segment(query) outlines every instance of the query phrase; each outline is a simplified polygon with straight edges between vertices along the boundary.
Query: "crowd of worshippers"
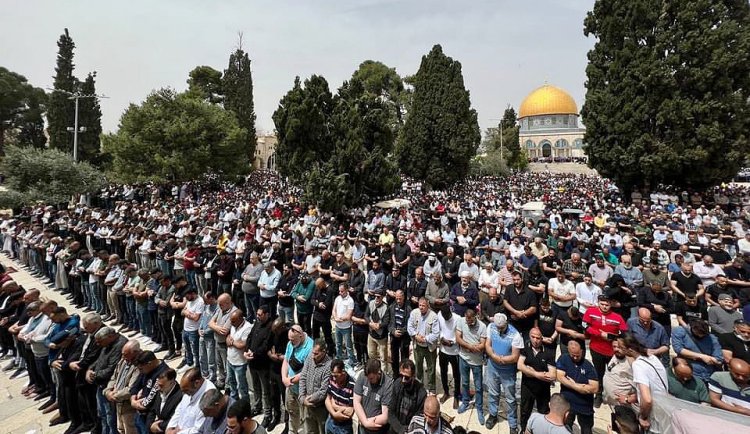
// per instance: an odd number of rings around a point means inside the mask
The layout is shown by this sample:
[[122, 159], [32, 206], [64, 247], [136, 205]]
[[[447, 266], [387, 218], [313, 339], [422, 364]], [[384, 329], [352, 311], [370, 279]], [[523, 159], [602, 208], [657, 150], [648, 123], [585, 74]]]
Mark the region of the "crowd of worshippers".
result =
[[[540, 221], [522, 219], [516, 197], [538, 198], [535, 185], [509, 196], [496, 192], [490, 202], [433, 191], [411, 199], [426, 206], [384, 210], [366, 206], [340, 215], [325, 214], [289, 196], [284, 183], [268, 174], [269, 181], [212, 189], [155, 188], [150, 198], [109, 197], [102, 208], [80, 204], [68, 210], [39, 205], [0, 222], [4, 253], [71, 300], [80, 315], [19, 287], [8, 272], [2, 275], [0, 342], [11, 378], [29, 376], [24, 395], [44, 402], [40, 410], [57, 413], [52, 424], [71, 424], [67, 432], [264, 432], [284, 423], [286, 432], [353, 433], [355, 416], [359, 432], [451, 432], [450, 422], [439, 410], [449, 399], [459, 415], [473, 409], [479, 423], [491, 429], [504, 417], [511, 432], [557, 432], [577, 423], [582, 433], [592, 432], [595, 409], [605, 403], [624, 418], [621, 428], [663, 429], [652, 416], [654, 399], [661, 393], [750, 416], [750, 233], [746, 208], [697, 206], [676, 203], [623, 205], [602, 178], [549, 174], [548, 208]], [[589, 192], [579, 204], [585, 212], [575, 217], [561, 215], [560, 198], [573, 188]], [[166, 365], [179, 359], [176, 372]]]

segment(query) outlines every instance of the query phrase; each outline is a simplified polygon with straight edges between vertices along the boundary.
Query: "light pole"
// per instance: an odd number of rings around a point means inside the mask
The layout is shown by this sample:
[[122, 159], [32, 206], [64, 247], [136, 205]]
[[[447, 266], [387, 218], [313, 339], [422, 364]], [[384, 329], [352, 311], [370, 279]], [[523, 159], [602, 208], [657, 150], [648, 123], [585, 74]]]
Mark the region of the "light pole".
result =
[[74, 127], [67, 127], [67, 131], [72, 132], [74, 137], [73, 148], [73, 158], [75, 163], [77, 163], [78, 155], [78, 132], [86, 132], [86, 127], [81, 127], [80, 130], [78, 126], [79, 108], [79, 99], [84, 98], [108, 98], [104, 95], [95, 95], [97, 94], [84, 95], [79, 92], [73, 93], [65, 90], [57, 89], [51, 89], [47, 89], [56, 92], [60, 92], [68, 96], [68, 100], [75, 100], [75, 104]]

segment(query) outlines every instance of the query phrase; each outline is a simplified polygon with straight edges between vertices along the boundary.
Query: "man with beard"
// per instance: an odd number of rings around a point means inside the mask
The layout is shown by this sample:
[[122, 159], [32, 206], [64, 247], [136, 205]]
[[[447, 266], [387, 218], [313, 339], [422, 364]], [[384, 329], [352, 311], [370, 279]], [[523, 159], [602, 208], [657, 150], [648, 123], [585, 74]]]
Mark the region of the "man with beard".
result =
[[467, 271], [461, 272], [460, 282], [456, 283], [451, 289], [451, 294], [450, 298], [453, 303], [453, 311], [458, 315], [463, 317], [466, 310], [469, 309], [476, 309], [479, 304], [479, 292], [477, 287], [471, 276], [471, 272]]
[[[76, 373], [76, 386], [78, 394], [78, 401], [81, 412], [82, 425], [89, 429], [93, 429], [96, 425], [97, 419], [97, 409], [96, 386], [86, 381], [86, 374], [89, 368], [93, 366], [96, 362], [101, 352], [101, 348], [95, 337], [96, 333], [103, 327], [101, 317], [95, 313], [90, 313], [85, 316], [81, 322], [81, 326], [86, 334], [86, 339], [81, 343], [82, 347], [79, 359], [71, 362], [61, 368], [68, 368]], [[54, 322], [61, 316], [68, 317], [63, 307], [55, 311], [53, 319]]]
[[517, 363], [518, 370], [522, 372], [520, 414], [520, 432], [526, 432], [527, 423], [535, 405], [539, 413], [545, 414], [549, 413], [550, 393], [551, 384], [556, 380], [556, 373], [554, 349], [543, 345], [541, 329], [534, 328], [529, 332], [530, 340], [522, 350]]
[[272, 334], [271, 339], [271, 347], [267, 352], [270, 362], [269, 368], [272, 412], [272, 418], [267, 427], [267, 431], [272, 431], [281, 420], [282, 413], [285, 417], [286, 422], [288, 413], [282, 411], [282, 402], [284, 402], [286, 390], [281, 377], [281, 371], [284, 359], [284, 354], [287, 346], [289, 329], [286, 323], [282, 322], [280, 318], [278, 318], [272, 322], [271, 330]]
[[656, 282], [652, 282], [649, 286], [642, 288], [638, 293], [638, 305], [648, 307], [652, 312], [652, 316], [654, 321], [664, 327], [667, 336], [671, 336], [671, 321], [670, 314], [672, 311], [672, 298], [668, 292], [664, 291], [660, 283]]
[[113, 328], [107, 327], [102, 327], [95, 335], [96, 342], [101, 349], [99, 356], [95, 363], [89, 368], [85, 375], [85, 380], [96, 387], [97, 412], [102, 428], [102, 433], [107, 434], [113, 434], [117, 429], [117, 418], [114, 407], [110, 401], [104, 396], [104, 391], [116, 368], [122, 353], [122, 349], [128, 340], [125, 337], [117, 333]]
[[715, 372], [711, 377], [709, 384], [709, 395], [712, 406], [725, 410], [747, 416], [750, 416], [750, 398], [747, 394], [747, 391], [750, 386], [750, 364], [740, 359], [733, 359], [729, 364], [729, 372]]
[[461, 264], [461, 260], [455, 255], [455, 251], [453, 247], [448, 247], [446, 250], [446, 256], [443, 257], [441, 262], [442, 266], [442, 269], [446, 282], [451, 286], [458, 282], [459, 278], [459, 268]]
[[425, 278], [423, 267], [416, 267], [414, 273], [414, 277], [407, 282], [406, 295], [413, 310], [418, 307], [418, 300], [425, 295], [428, 284], [427, 280]]
[[427, 393], [421, 382], [415, 378], [416, 372], [416, 368], [413, 362], [408, 359], [404, 359], [399, 366], [399, 377], [393, 383], [392, 390], [388, 407], [388, 420], [390, 427], [390, 432], [394, 434], [401, 433], [409, 424], [414, 416], [422, 413]]
[[299, 384], [301, 377], [301, 373], [304, 367], [304, 362], [312, 351], [313, 347], [313, 341], [302, 329], [299, 325], [292, 325], [289, 329], [288, 335], [289, 341], [287, 345], [283, 359], [281, 373], [283, 383], [286, 388], [285, 406], [289, 419], [287, 426], [290, 434], [298, 434], [302, 423], [302, 413], [299, 400], [300, 396]]
[[233, 303], [230, 294], [222, 294], [217, 299], [218, 308], [208, 323], [208, 327], [215, 333], [216, 345], [216, 363], [217, 369], [216, 375], [217, 387], [223, 390], [225, 385], [226, 375], [227, 354], [228, 348], [226, 342], [227, 337], [229, 334], [231, 326], [230, 319], [231, 315], [237, 308]]
[[450, 289], [443, 277], [442, 273], [434, 273], [431, 280], [428, 284], [426, 289], [425, 296], [429, 303], [432, 310], [438, 312], [445, 306], [449, 306], [450, 302]]
[[577, 419], [582, 434], [591, 434], [594, 420], [594, 396], [600, 388], [597, 378], [597, 373], [592, 363], [584, 358], [580, 345], [574, 341], [568, 343], [568, 352], [558, 359], [556, 364], [557, 372], [557, 379], [561, 384], [561, 392], [564, 398], [570, 403], [571, 407], [565, 422], [569, 429], [573, 423]]
[[715, 371], [720, 370], [724, 362], [721, 347], [715, 335], [709, 333], [709, 327], [707, 322], [702, 320], [692, 320], [688, 327], [682, 326], [673, 329], [672, 334], [672, 347], [676, 354], [690, 361], [695, 376], [707, 383], [712, 375]]
[[320, 339], [315, 342], [311, 353], [305, 360], [300, 376], [299, 387], [299, 399], [304, 420], [305, 432], [312, 434], [324, 434], [327, 412], [325, 401], [329, 384], [331, 359], [328, 355], [325, 340]]
[[355, 384], [354, 393], [354, 409], [359, 421], [362, 430], [366, 434], [383, 434], [388, 432], [389, 405], [393, 382], [391, 376], [382, 373], [380, 360], [370, 359], [367, 363], [363, 375], [359, 376]]
[[[586, 335], [590, 337], [591, 341], [590, 346], [593, 365], [596, 369], [597, 379], [597, 384], [601, 386], [606, 364], [611, 358], [613, 354], [612, 343], [621, 333], [627, 330], [627, 324], [623, 318], [618, 314], [612, 311], [609, 297], [605, 295], [600, 295], [597, 307], [587, 309], [583, 317], [583, 322], [587, 324]], [[601, 389], [594, 400], [594, 405], [598, 407], [602, 402]]]
[[326, 433], [353, 434], [352, 417], [354, 413], [353, 400], [353, 395], [355, 384], [354, 379], [346, 371], [343, 360], [333, 360], [331, 363], [331, 370], [326, 399], [325, 404], [329, 415], [326, 421], [325, 429]]
[[322, 337], [327, 341], [328, 350], [333, 355], [334, 345], [331, 320], [333, 312], [333, 307], [337, 293], [323, 278], [318, 278], [315, 282], [315, 292], [312, 297], [313, 312], [312, 333], [313, 340]]
[[273, 418], [271, 406], [271, 389], [268, 352], [271, 348], [272, 342], [272, 336], [271, 329], [273, 320], [267, 306], [262, 305], [258, 309], [256, 315], [257, 320], [247, 339], [247, 350], [244, 354], [249, 369], [250, 383], [250, 390], [252, 394], [251, 403], [255, 414], [264, 414], [262, 426], [267, 427]]
[[605, 372], [603, 378], [603, 402], [613, 407], [619, 405], [632, 406], [633, 410], [638, 410], [638, 403], [633, 376], [632, 361], [626, 355], [626, 349], [618, 339], [613, 342], [613, 349], [614, 353], [612, 359], [607, 363]]
[[139, 342], [135, 340], [130, 340], [122, 347], [122, 358], [117, 364], [113, 375], [103, 393], [104, 397], [115, 405], [118, 425], [125, 434], [135, 434], [137, 431], [135, 427], [135, 411], [130, 405], [130, 390], [135, 384], [139, 374], [135, 361], [142, 353]]
[[750, 323], [742, 319], [735, 321], [733, 331], [728, 333], [722, 334], [718, 336], [724, 358], [727, 363], [734, 358], [738, 358], [750, 363]]
[[130, 399], [131, 407], [136, 410], [135, 425], [139, 433], [147, 432], [150, 427], [146, 424], [149, 412], [154, 406], [155, 400], [160, 390], [157, 384], [157, 378], [167, 370], [172, 371], [165, 362], [157, 359], [153, 352], [149, 351], [144, 351], [135, 361], [139, 374], [135, 384], [130, 389]]
[[407, 280], [405, 276], [401, 273], [400, 267], [396, 266], [392, 268], [392, 273], [385, 277], [384, 289], [386, 293], [388, 303], [390, 304], [395, 298], [396, 294], [396, 291], [401, 290], [406, 293]]
[[403, 290], [398, 290], [395, 294], [395, 302], [388, 307], [391, 320], [388, 325], [390, 338], [390, 345], [391, 367], [394, 373], [398, 372], [401, 360], [405, 360], [409, 358], [409, 352], [411, 340], [407, 328], [407, 323], [411, 313], [411, 308], [406, 302]]

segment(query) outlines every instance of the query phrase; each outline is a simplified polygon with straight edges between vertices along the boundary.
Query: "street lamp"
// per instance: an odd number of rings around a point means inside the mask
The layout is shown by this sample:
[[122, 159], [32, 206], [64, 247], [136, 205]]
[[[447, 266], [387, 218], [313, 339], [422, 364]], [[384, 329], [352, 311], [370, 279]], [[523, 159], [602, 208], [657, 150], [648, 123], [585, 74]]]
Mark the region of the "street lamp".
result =
[[60, 92], [68, 96], [68, 100], [75, 100], [75, 107], [74, 126], [66, 128], [68, 132], [73, 132], [74, 139], [73, 148], [73, 158], [75, 163], [77, 163], [78, 153], [78, 133], [86, 132], [86, 127], [78, 127], [79, 99], [84, 98], [109, 98], [104, 95], [89, 94], [91, 95], [84, 95], [79, 92], [73, 93], [65, 90], [48, 88], [49, 91]]

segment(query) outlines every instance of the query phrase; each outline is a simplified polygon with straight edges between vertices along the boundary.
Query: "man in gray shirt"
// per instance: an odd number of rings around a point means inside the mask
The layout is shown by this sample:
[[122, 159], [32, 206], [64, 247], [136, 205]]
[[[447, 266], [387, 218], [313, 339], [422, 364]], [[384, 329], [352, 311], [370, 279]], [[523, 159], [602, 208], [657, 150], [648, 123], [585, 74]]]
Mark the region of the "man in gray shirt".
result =
[[216, 344], [216, 365], [217, 369], [216, 378], [216, 386], [220, 389], [224, 388], [226, 377], [227, 349], [226, 339], [229, 334], [231, 326], [230, 321], [230, 316], [237, 308], [233, 303], [230, 295], [225, 293], [220, 295], [217, 300], [218, 307], [215, 313], [208, 323], [208, 327], [215, 332]]
[[383, 373], [380, 360], [374, 359], [370, 359], [367, 363], [363, 375], [358, 376], [354, 390], [354, 409], [360, 424], [362, 431], [366, 434], [383, 434], [387, 433], [389, 429], [388, 420], [388, 407], [393, 381], [391, 377]]
[[550, 412], [546, 415], [536, 412], [531, 415], [526, 428], [526, 433], [535, 434], [571, 434], [565, 425], [565, 418], [570, 408], [569, 404], [563, 396], [559, 393], [554, 393], [550, 398]]
[[722, 293], [718, 297], [719, 306], [712, 306], [708, 311], [708, 319], [712, 333], [716, 335], [733, 332], [735, 320], [742, 319], [742, 313], [734, 307], [734, 302], [732, 296], [726, 293]]

